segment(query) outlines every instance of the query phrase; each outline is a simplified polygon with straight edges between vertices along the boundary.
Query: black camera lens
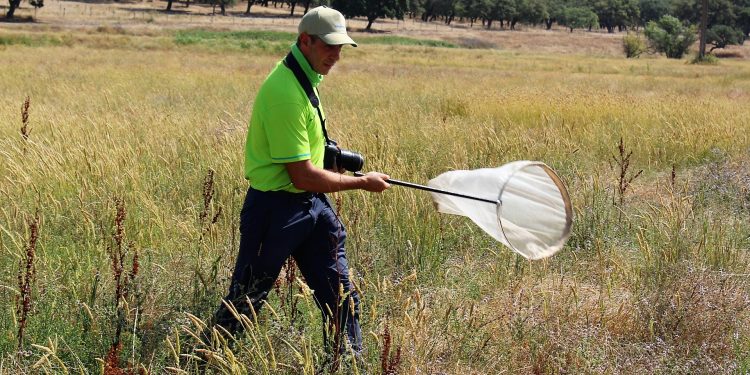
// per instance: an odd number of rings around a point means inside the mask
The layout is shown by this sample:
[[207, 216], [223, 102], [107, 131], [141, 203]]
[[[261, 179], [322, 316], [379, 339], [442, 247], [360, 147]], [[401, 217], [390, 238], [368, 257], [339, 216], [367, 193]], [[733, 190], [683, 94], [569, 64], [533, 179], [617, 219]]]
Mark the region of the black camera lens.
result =
[[344, 169], [351, 172], [358, 172], [363, 168], [364, 164], [364, 157], [359, 153], [347, 150], [342, 149], [340, 152], [340, 161], [339, 165]]

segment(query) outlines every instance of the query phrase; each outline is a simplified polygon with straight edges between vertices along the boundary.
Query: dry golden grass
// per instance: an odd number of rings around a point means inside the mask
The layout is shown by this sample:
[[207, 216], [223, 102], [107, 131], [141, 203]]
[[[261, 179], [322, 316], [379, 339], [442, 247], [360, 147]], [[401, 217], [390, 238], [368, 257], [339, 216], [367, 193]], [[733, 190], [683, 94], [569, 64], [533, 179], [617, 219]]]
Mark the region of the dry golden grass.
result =
[[[661, 58], [626, 60], [608, 46], [619, 44], [616, 36], [555, 32], [548, 47], [539, 39], [545, 31], [507, 33], [438, 28], [434, 30], [402, 30], [399, 34], [453, 40], [465, 34], [498, 44], [502, 49], [458, 49], [369, 44], [345, 51], [341, 63], [323, 83], [321, 96], [331, 119], [331, 133], [347, 147], [365, 153], [368, 169], [382, 170], [396, 178], [422, 182], [448, 169], [494, 166], [516, 159], [541, 159], [555, 168], [568, 184], [576, 211], [575, 232], [566, 249], [549, 260], [529, 263], [501, 247], [465, 220], [435, 214], [427, 194], [395, 187], [382, 195], [351, 192], [334, 195], [349, 232], [348, 246], [353, 273], [363, 296], [363, 325], [367, 336], [364, 368], [377, 374], [387, 325], [393, 348], [402, 347], [398, 369], [405, 374], [564, 373], [743, 373], [750, 368], [748, 259], [750, 202], [747, 168], [750, 127], [750, 68], [744, 60], [726, 60], [715, 66], [697, 66]], [[156, 373], [195, 372], [194, 329], [210, 313], [225, 289], [237, 244], [237, 219], [246, 184], [241, 177], [241, 157], [250, 105], [260, 83], [286, 47], [282, 42], [266, 47], [211, 43], [180, 45], [168, 29], [180, 23], [156, 14], [152, 22], [54, 21], [41, 25], [1, 25], [0, 38], [47, 37], [59, 46], [36, 41], [0, 47], [0, 74], [0, 270], [0, 301], [13, 301], [17, 267], [27, 235], [25, 219], [41, 210], [33, 311], [28, 318], [26, 357], [0, 356], [0, 373], [45, 372], [98, 373], [113, 338], [114, 290], [107, 249], [113, 243], [115, 198], [125, 199], [127, 263], [137, 249], [141, 268], [134, 284], [139, 292], [128, 298], [122, 364]], [[245, 318], [249, 333], [230, 346], [215, 347], [213, 367], [231, 373], [314, 373], [324, 365], [318, 315], [307, 289], [297, 281], [280, 285], [258, 319]], [[613, 206], [616, 171], [611, 160], [621, 136], [633, 154], [633, 168], [645, 170], [626, 194], [623, 206]], [[16, 352], [14, 306], [0, 302], [0, 347], [4, 353]], [[26, 94], [31, 98], [28, 141], [21, 135], [20, 109]], [[215, 197], [206, 207], [201, 193], [209, 170], [214, 171]], [[204, 26], [232, 30], [228, 17]], [[209, 217], [222, 212], [214, 225], [199, 219], [207, 206]], [[503, 47], [500, 38], [520, 38], [513, 50]], [[360, 364], [350, 363], [339, 371], [357, 373]], [[587, 44], [595, 45], [585, 55], [576, 51]], [[162, 7], [163, 2], [126, 5]], [[672, 166], [676, 167], [675, 185], [670, 180]]]

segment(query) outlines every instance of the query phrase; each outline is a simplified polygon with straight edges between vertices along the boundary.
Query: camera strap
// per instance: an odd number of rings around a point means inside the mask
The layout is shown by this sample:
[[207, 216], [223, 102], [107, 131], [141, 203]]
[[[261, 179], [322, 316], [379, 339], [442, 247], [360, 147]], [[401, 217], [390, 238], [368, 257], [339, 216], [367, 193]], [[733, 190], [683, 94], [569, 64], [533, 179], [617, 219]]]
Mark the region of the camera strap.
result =
[[320, 103], [319, 99], [308, 78], [305, 74], [302, 68], [291, 52], [284, 58], [284, 63], [293, 73], [305, 92], [311, 104], [317, 111], [322, 128], [323, 134], [327, 143], [330, 142], [325, 125], [325, 120], [319, 107]]

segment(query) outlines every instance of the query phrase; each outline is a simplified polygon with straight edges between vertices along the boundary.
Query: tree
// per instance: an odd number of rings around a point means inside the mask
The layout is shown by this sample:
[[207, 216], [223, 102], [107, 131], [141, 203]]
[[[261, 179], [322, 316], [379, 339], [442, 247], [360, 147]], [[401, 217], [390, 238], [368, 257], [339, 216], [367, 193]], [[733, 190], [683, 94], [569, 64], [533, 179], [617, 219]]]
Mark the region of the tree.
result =
[[515, 30], [515, 25], [518, 21], [530, 24], [535, 25], [543, 22], [550, 17], [546, 8], [546, 4], [541, 0], [516, 0], [516, 16], [511, 21], [511, 30]]
[[544, 21], [546, 25], [546, 29], [550, 30], [554, 22], [557, 22], [563, 18], [565, 9], [564, 4], [559, 0], [544, 0], [545, 6], [548, 16]]
[[348, 18], [355, 17], [366, 17], [368, 23], [365, 29], [369, 31], [374, 21], [379, 18], [394, 18], [402, 20], [407, 8], [406, 0], [333, 0], [331, 4], [333, 8], [337, 9]]
[[197, 2], [202, 3], [207, 3], [211, 5], [212, 7], [212, 14], [216, 14], [216, 6], [218, 5], [220, 8], [220, 14], [224, 16], [226, 15], [226, 8], [227, 6], [231, 6], [235, 4], [237, 0], [198, 0]]
[[651, 45], [656, 51], [665, 53], [668, 58], [680, 59], [684, 54], [688, 52], [689, 48], [696, 40], [696, 31], [694, 26], [686, 26], [677, 18], [670, 16], [664, 16], [657, 21], [652, 21], [648, 23], [645, 30], [645, 34]]
[[452, 22], [458, 12], [459, 13], [461, 11], [462, 3], [458, 0], [435, 0], [435, 5], [434, 10], [436, 15], [443, 17], [445, 23], [448, 25]]
[[709, 53], [718, 48], [724, 48], [729, 45], [743, 45], [745, 38], [745, 34], [740, 30], [724, 25], [714, 25], [707, 32], [706, 43], [712, 45], [712, 47], [709, 51]]
[[485, 12], [485, 3], [481, 0], [462, 0], [462, 7], [459, 8], [459, 17], [464, 17], [469, 19], [470, 24], [472, 28], [475, 21], [483, 16]]
[[740, 0], [736, 2], [737, 9], [736, 12], [737, 18], [735, 27], [742, 31], [743, 35], [743, 39], [747, 37], [750, 32], [750, 0]]
[[487, 20], [487, 29], [491, 28], [492, 21], [496, 20], [500, 21], [501, 27], [503, 27], [503, 21], [506, 19], [510, 20], [510, 17], [516, 12], [515, 7], [515, 0], [491, 0], [490, 6], [487, 13], [485, 17]]
[[247, 8], [244, 14], [246, 15], [250, 15], [251, 6], [254, 4], [255, 0], [247, 0]]
[[20, 6], [20, 1], [22, 0], [9, 0], [9, 9], [7, 13], [6, 14], [7, 19], [11, 19], [14, 17], [14, 13], [16, 9]]
[[[7, 14], [6, 12], [6, 17], [9, 19], [13, 19], [15, 11], [20, 7], [21, 0], [9, 0], [9, 8]], [[35, 8], [40, 8], [44, 6], [44, 0], [30, 0], [29, 3]]]
[[417, 15], [421, 15], [423, 13], [424, 9], [422, 6], [422, 1], [420, 0], [407, 0], [407, 8], [406, 12], [410, 18], [414, 19]]
[[418, 7], [413, 9], [418, 9], [421, 13], [421, 20], [424, 22], [428, 22], [432, 20], [436, 17], [436, 10], [437, 6], [436, 4], [436, 0], [422, 0], [418, 2]]
[[[737, 19], [737, 13], [738, 8], [735, 4], [738, 0], [711, 0], [707, 3], [708, 7], [707, 13], [708, 17], [707, 27], [718, 24], [729, 25], [734, 25]], [[700, 23], [702, 14], [702, 0], [673, 0], [671, 10], [669, 14], [679, 19], [695, 24]]]
[[708, 19], [708, 0], [701, 0], [701, 11], [700, 32], [699, 51], [698, 55], [698, 59], [703, 59], [705, 56], [706, 38], [706, 34]]
[[586, 7], [573, 7], [564, 9], [562, 18], [557, 22], [569, 28], [571, 33], [577, 28], [585, 28], [590, 29], [599, 23], [598, 16], [590, 9]]
[[616, 26], [621, 32], [623, 28], [636, 24], [638, 22], [640, 9], [636, 0], [595, 0], [592, 5], [601, 25], [606, 28], [609, 33], [613, 33]]
[[[304, 9], [303, 14], [306, 14], [308, 11], [310, 6], [311, 0], [287, 0], [287, 1], [290, 6], [290, 16], [294, 15], [295, 8], [298, 3], [302, 2], [304, 5]], [[246, 14], [249, 14], [250, 4], [249, 2], [248, 9], [248, 10]]]
[[[710, 0], [708, 4], [706, 29], [710, 29], [713, 25], [725, 25], [742, 31], [746, 38], [750, 31], [750, 0]], [[702, 14], [702, 0], [672, 0], [670, 15], [671, 14], [680, 19], [688, 20], [692, 23], [700, 23]]]
[[218, 3], [220, 7], [220, 11], [222, 16], [226, 16], [226, 9], [227, 5], [232, 5], [237, 2], [235, 1], [237, 0], [216, 0]]
[[655, 21], [661, 18], [661, 17], [670, 13], [670, 5], [668, 0], [640, 0], [639, 4], [640, 14], [640, 25], [646, 25], [650, 21]]

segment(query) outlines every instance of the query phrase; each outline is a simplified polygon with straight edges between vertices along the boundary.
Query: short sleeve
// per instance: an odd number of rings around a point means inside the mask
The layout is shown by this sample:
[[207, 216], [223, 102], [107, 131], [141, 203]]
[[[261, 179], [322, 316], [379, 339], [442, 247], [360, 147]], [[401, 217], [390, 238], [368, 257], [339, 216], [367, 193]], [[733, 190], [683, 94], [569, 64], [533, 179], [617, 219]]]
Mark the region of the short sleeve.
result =
[[305, 110], [305, 106], [298, 103], [285, 103], [275, 105], [269, 108], [268, 114], [270, 118], [266, 118], [266, 135], [267, 135], [271, 158], [274, 163], [287, 163], [311, 159], [311, 150], [307, 127], [308, 121], [308, 115]]

